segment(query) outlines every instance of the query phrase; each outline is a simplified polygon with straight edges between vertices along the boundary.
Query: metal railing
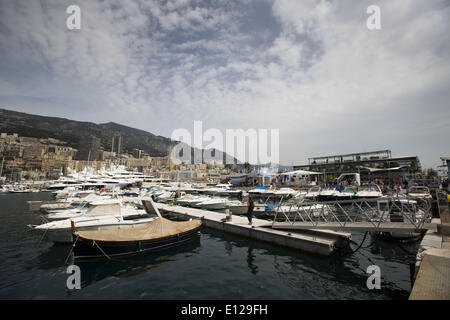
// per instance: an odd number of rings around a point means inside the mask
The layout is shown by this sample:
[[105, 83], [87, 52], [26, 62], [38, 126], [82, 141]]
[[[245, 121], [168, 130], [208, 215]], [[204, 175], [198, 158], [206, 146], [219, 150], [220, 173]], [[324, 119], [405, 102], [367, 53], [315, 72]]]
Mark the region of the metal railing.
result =
[[433, 227], [430, 225], [431, 219], [431, 201], [427, 199], [402, 196], [403, 197], [384, 197], [371, 199], [367, 198], [350, 200], [336, 201], [308, 201], [303, 198], [287, 201], [278, 205], [272, 225], [273, 228], [284, 228], [288, 229], [303, 228], [345, 229], [351, 229], [377, 231], [385, 230], [419, 230]]

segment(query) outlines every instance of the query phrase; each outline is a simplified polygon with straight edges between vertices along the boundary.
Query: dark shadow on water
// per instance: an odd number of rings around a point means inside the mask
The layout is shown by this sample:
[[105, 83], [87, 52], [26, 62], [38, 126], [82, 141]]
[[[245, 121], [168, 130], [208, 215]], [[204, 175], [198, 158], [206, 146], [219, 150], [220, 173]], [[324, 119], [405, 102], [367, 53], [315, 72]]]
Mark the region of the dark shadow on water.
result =
[[250, 270], [252, 274], [256, 275], [258, 271], [258, 265], [257, 267], [254, 263], [255, 258], [255, 254], [253, 253], [253, 249], [251, 245], [248, 248], [247, 261], [248, 267]]
[[79, 260], [74, 261], [72, 254], [65, 263], [71, 249], [71, 244], [53, 244], [44, 252], [36, 257], [36, 263], [33, 263], [33, 269], [51, 270], [63, 267], [65, 268], [72, 264], [79, 266], [82, 273], [82, 286], [85, 287], [109, 277], [115, 277], [122, 278], [134, 276], [148, 270], [164, 268], [164, 265], [168, 262], [180, 259], [179, 255], [196, 254], [201, 245], [200, 237], [196, 237], [189, 241], [179, 245], [127, 256], [115, 257], [110, 260], [103, 258]]
[[[351, 253], [359, 246], [354, 244], [335, 253], [328, 257], [320, 256], [297, 251], [268, 243], [257, 241], [209, 228], [203, 228], [203, 233], [218, 242], [224, 242], [226, 251], [230, 253], [233, 248], [247, 248], [247, 265], [251, 273], [257, 275], [259, 267], [256, 257], [260, 255], [265, 256], [273, 256], [275, 270], [283, 277], [290, 277], [295, 282], [302, 278], [308, 283], [310, 276], [319, 277], [325, 281], [334, 281], [341, 285], [351, 287], [360, 286], [362, 290], [376, 297], [388, 296], [393, 299], [407, 299], [409, 291], [399, 288], [395, 283], [395, 279], [390, 281], [383, 279], [383, 287], [377, 292], [366, 289], [366, 281], [369, 276], [366, 272], [366, 268], [376, 259], [378, 264], [382, 260], [393, 260], [406, 265], [412, 257], [394, 243], [384, 242], [368, 236], [359, 252]], [[353, 239], [358, 245], [362, 240], [363, 236], [357, 233]], [[409, 250], [413, 252], [418, 244], [407, 244]]]
[[179, 255], [194, 254], [197, 252], [201, 245], [200, 237], [196, 237], [188, 242], [176, 246], [165, 248], [128, 256], [115, 257], [111, 260], [104, 259], [86, 260], [79, 260], [72, 262], [80, 267], [82, 274], [82, 286], [86, 287], [97, 282], [110, 277], [124, 278], [134, 276], [150, 270], [163, 269], [166, 263], [180, 259]]

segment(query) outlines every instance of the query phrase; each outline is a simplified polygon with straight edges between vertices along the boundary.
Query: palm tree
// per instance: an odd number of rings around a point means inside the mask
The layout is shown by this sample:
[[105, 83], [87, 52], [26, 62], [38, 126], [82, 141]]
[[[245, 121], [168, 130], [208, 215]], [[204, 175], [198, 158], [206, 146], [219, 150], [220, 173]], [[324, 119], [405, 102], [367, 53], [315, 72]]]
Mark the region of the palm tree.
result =
[[250, 164], [247, 162], [245, 162], [244, 165], [244, 167], [247, 173], [251, 172], [250, 171]]

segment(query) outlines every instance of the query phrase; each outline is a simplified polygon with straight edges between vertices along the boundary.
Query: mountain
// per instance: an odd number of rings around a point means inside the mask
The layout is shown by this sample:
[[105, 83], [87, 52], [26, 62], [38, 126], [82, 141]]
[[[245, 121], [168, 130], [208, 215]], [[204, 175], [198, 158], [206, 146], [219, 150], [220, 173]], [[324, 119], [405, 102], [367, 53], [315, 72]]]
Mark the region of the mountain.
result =
[[112, 138], [116, 135], [122, 135], [122, 144], [124, 152], [131, 152], [135, 148], [143, 150], [153, 157], [167, 156], [171, 148], [178, 143], [168, 138], [160, 136], [141, 130], [136, 129], [111, 122], [102, 124], [97, 124], [89, 122], [82, 122], [61, 118], [41, 116], [18, 112], [4, 109], [0, 109], [0, 132], [5, 132], [9, 134], [17, 133], [22, 136], [41, 138], [53, 138], [67, 142], [69, 146], [78, 149], [79, 145], [80, 137], [84, 135], [93, 135], [101, 139], [101, 144], [106, 151], [111, 150]]

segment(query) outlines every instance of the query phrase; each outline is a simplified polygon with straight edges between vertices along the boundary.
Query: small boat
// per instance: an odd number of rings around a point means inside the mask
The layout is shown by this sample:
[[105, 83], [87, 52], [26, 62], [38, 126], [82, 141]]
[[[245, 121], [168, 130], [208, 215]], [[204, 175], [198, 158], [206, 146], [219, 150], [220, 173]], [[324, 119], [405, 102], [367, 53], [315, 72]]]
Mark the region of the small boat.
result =
[[259, 186], [255, 188], [248, 191], [249, 194], [253, 196], [264, 197], [273, 195], [273, 191], [267, 186]]
[[318, 198], [318, 200], [323, 201], [331, 201], [336, 200], [337, 197], [340, 193], [338, 189], [337, 191], [337, 186], [333, 185], [334, 186], [329, 186], [320, 191]]
[[215, 195], [220, 196], [236, 196], [234, 197], [240, 196], [238, 195], [244, 192], [242, 190], [228, 189], [224, 189], [216, 192]]
[[82, 216], [72, 219], [60, 220], [54, 221], [37, 226], [29, 225], [31, 229], [41, 233], [50, 241], [57, 243], [72, 243], [71, 221], [75, 222], [78, 230], [86, 231], [87, 230], [108, 230], [130, 228], [135, 228], [145, 224], [156, 219], [151, 217], [139, 218], [123, 216], [119, 214], [120, 215], [90, 216]]
[[409, 188], [408, 192], [408, 196], [411, 197], [418, 198], [431, 201], [432, 200], [432, 196], [428, 187], [420, 186], [413, 186]]
[[306, 191], [305, 198], [308, 199], [314, 199], [314, 200], [319, 197], [321, 190], [322, 190], [320, 186], [311, 186], [313, 187], [309, 187]]
[[146, 214], [144, 210], [140, 210], [136, 209], [132, 206], [127, 206], [123, 205], [121, 200], [104, 200], [90, 203], [88, 209], [84, 208], [69, 209], [56, 211], [49, 214], [44, 217], [48, 220], [60, 220], [74, 218], [86, 215], [90, 216], [109, 215], [116, 215], [120, 213], [124, 216], [141, 216]]
[[230, 200], [223, 198], [211, 198], [211, 199], [198, 203], [193, 207], [195, 207], [207, 210], [217, 210], [226, 209], [228, 205], [230, 202]]
[[210, 197], [206, 196], [185, 196], [185, 197], [178, 198], [176, 202], [178, 205], [185, 206], [194, 206], [197, 204], [208, 200], [211, 199]]
[[350, 200], [355, 198], [356, 197], [356, 193], [355, 189], [348, 187], [338, 193], [335, 200]]
[[273, 190], [272, 193], [273, 197], [284, 197], [284, 198], [300, 196], [301, 194], [301, 193], [291, 188], [285, 187], [286, 188], [282, 188], [275, 190]]
[[358, 192], [355, 195], [356, 198], [379, 198], [383, 197], [383, 193], [378, 185], [363, 185], [358, 188]]
[[134, 254], [180, 244], [188, 241], [198, 236], [202, 223], [200, 220], [193, 220], [180, 222], [176, 222], [163, 218], [160, 214], [158, 209], [153, 205], [153, 201], [142, 201], [148, 214], [156, 213], [160, 217], [142, 226], [131, 229], [105, 230], [97, 231], [76, 231], [76, 224], [72, 221], [73, 253], [75, 259], [86, 258], [110, 257]]
[[200, 192], [204, 194], [214, 195], [218, 192], [222, 192], [226, 190], [228, 190], [232, 188], [232, 185], [230, 184], [218, 184], [214, 187], [203, 189], [201, 189]]

